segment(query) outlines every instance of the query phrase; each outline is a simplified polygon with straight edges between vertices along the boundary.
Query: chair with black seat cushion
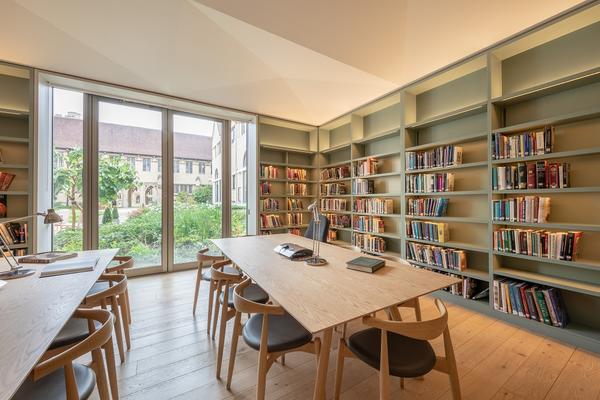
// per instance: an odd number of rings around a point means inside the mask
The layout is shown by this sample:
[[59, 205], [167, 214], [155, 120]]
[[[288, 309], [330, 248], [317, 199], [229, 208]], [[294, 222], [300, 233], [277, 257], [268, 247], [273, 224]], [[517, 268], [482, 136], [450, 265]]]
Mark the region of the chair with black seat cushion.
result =
[[[257, 386], [256, 399], [261, 400], [265, 399], [266, 378], [267, 372], [275, 361], [287, 353], [299, 351], [315, 354], [318, 358], [320, 347], [320, 338], [312, 338], [311, 334], [280, 306], [272, 304], [259, 304], [248, 299], [244, 296], [246, 288], [250, 286], [251, 280], [247, 278], [233, 289], [234, 305], [236, 310], [228, 372], [227, 386], [229, 390], [234, 369], [238, 338], [241, 335], [248, 346], [259, 351]], [[242, 326], [241, 317], [243, 313], [255, 314]]]
[[[380, 399], [389, 399], [389, 375], [405, 378], [413, 378], [422, 376], [434, 369], [449, 375], [450, 383], [454, 400], [459, 400], [461, 396], [455, 357], [448, 326], [448, 316], [446, 308], [441, 300], [436, 299], [435, 303], [440, 314], [437, 318], [425, 321], [398, 321], [384, 320], [368, 316], [363, 318], [363, 323], [371, 328], [354, 333], [350, 336], [347, 344], [344, 338], [340, 339], [338, 354], [334, 398], [339, 399], [342, 381], [344, 361], [345, 357], [356, 357], [379, 371], [379, 379]], [[429, 342], [443, 334], [445, 357], [437, 356]]]
[[[89, 399], [96, 385], [96, 377], [98, 377], [100, 399], [109, 399], [106, 387], [100, 388], [100, 381], [105, 379], [106, 370], [102, 357], [95, 358], [93, 368], [72, 361], [88, 353], [96, 354], [101, 353], [101, 348], [112, 349], [113, 317], [110, 312], [103, 310], [87, 310], [77, 309], [73, 316], [74, 319], [83, 319], [91, 328], [91, 333], [81, 341], [53, 354], [47, 354], [42, 359], [33, 369], [31, 374], [18, 390], [12, 398], [13, 400], [64, 399], [70, 400]], [[113, 399], [118, 399], [118, 391], [113, 393]], [[113, 372], [117, 375], [112, 360]]]
[[[125, 275], [126, 273], [125, 271], [134, 267], [134, 258], [131, 256], [115, 256], [112, 261], [117, 263], [116, 264], [107, 266], [106, 273], [112, 274], [113, 273]], [[125, 294], [125, 298], [127, 305], [127, 321], [130, 325], [132, 323], [131, 314], [131, 309], [128, 292], [128, 289], [126, 289]]]
[[[226, 327], [227, 322], [235, 316], [235, 306], [233, 300], [233, 293], [234, 285], [242, 281], [243, 277], [239, 274], [230, 274], [221, 270], [228, 261], [222, 261], [213, 264], [211, 268], [212, 280], [217, 286], [217, 292], [219, 296], [215, 318], [217, 317], [219, 306], [221, 306], [219, 330], [219, 338], [217, 355], [216, 374], [217, 379], [220, 379], [220, 375], [224, 346]], [[268, 302], [269, 298], [267, 293], [255, 283], [252, 283], [244, 289], [244, 296], [251, 301], [263, 304]]]
[[[323, 215], [319, 215], [319, 219], [320, 223], [319, 226], [319, 230], [317, 233], [317, 240], [326, 243], [327, 241], [329, 226], [329, 219]], [[311, 239], [313, 238], [313, 233], [315, 226], [314, 219], [311, 218], [309, 224], [305, 233], [305, 237]]]

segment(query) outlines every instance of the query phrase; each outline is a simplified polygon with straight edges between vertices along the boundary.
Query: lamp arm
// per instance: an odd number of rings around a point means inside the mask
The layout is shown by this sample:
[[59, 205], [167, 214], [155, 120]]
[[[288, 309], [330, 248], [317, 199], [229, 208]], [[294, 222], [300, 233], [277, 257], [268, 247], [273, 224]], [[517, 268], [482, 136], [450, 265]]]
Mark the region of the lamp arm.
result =
[[32, 218], [38, 216], [44, 216], [47, 214], [39, 212], [38, 213], [22, 217], [20, 217], [5, 221], [2, 221], [3, 224], [15, 222], [24, 221], [30, 218]]
[[[2, 235], [0, 235], [0, 244], [6, 249], [0, 248], [0, 252], [1, 252], [3, 257], [7, 262], [10, 267], [11, 271], [21, 268], [18, 262], [12, 253], [12, 252], [9, 246]], [[5, 253], [5, 249], [9, 252], [14, 263], [14, 266], [13, 264], [6, 255]]]

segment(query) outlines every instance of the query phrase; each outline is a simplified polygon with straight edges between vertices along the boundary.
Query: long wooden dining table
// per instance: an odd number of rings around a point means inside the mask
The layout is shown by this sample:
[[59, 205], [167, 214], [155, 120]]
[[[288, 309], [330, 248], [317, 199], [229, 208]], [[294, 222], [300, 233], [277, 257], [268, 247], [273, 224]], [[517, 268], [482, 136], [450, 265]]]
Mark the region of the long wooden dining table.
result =
[[372, 274], [347, 269], [345, 263], [361, 255], [354, 251], [330, 244], [321, 244], [320, 255], [328, 261], [326, 265], [317, 267], [307, 266], [303, 261], [293, 261], [275, 253], [274, 248], [281, 243], [293, 243], [311, 249], [312, 240], [290, 234], [274, 234], [270, 235], [217, 239], [211, 241], [248, 276], [266, 291], [273, 300], [281, 306], [312, 334], [322, 333], [322, 343], [313, 398], [321, 400], [326, 398], [326, 381], [332, 337], [334, 327], [380, 310], [390, 309], [399, 304], [460, 282], [455, 278], [412, 267], [406, 263], [386, 260], [386, 266]]
[[40, 273], [45, 264], [27, 264], [26, 268], [35, 268], [37, 273], [23, 278], [7, 281], [6, 285], [0, 289], [0, 400], [10, 399], [17, 390], [73, 313], [81, 303], [90, 289], [117, 253], [117, 249], [78, 252], [80, 256], [99, 258], [93, 271], [40, 278]]

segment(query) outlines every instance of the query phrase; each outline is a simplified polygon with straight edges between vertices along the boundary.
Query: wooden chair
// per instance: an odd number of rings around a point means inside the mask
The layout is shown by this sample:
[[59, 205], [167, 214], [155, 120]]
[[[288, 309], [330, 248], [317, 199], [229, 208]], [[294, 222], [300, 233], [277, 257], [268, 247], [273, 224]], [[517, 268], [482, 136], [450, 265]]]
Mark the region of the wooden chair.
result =
[[[125, 270], [130, 269], [134, 267], [134, 258], [131, 256], [113, 256], [113, 261], [117, 262], [117, 265], [109, 265], [106, 269], [106, 273], [112, 274], [113, 273], [125, 275]], [[125, 298], [127, 305], [127, 322], [131, 325], [132, 320], [131, 317], [131, 310], [128, 292], [128, 289], [126, 289], [125, 294]]]
[[[320, 338], [315, 338], [280, 306], [272, 304], [260, 304], [246, 299], [243, 295], [245, 289], [250, 286], [251, 280], [247, 278], [235, 287], [233, 293], [236, 312], [232, 339], [227, 382], [227, 389], [230, 385], [235, 363], [235, 354], [237, 350], [238, 336], [242, 335], [245, 342], [249, 347], [259, 351], [257, 392], [256, 396], [257, 400], [265, 399], [266, 378], [267, 372], [276, 360], [289, 352], [302, 351], [317, 355], [317, 363], [320, 350]], [[241, 318], [243, 313], [255, 314], [245, 322], [242, 329]]]
[[88, 296], [87, 295], [81, 307], [88, 308], [100, 307], [106, 310], [109, 304], [111, 311], [115, 317], [114, 328], [115, 335], [121, 363], [125, 363], [125, 355], [123, 341], [123, 332], [125, 337], [127, 347], [128, 351], [131, 347], [129, 327], [127, 320], [128, 309], [125, 295], [127, 288], [127, 276], [119, 274], [102, 274], [98, 281], [106, 281], [109, 285], [107, 289]]
[[[439, 317], [431, 320], [411, 322], [384, 320], [368, 316], [363, 318], [363, 323], [371, 328], [357, 332], [350, 336], [347, 344], [345, 339], [340, 339], [338, 354], [334, 395], [334, 399], [339, 399], [342, 381], [344, 361], [346, 357], [354, 357], [358, 358], [379, 371], [379, 379], [380, 399], [386, 400], [390, 398], [389, 389], [389, 379], [390, 375], [401, 377], [401, 384], [403, 388], [403, 378], [410, 377], [420, 377], [434, 369], [449, 375], [453, 399], [459, 400], [461, 396], [455, 357], [448, 326], [448, 316], [446, 308], [441, 300], [436, 299], [435, 303], [440, 313]], [[436, 355], [429, 341], [436, 338], [443, 334], [445, 356], [441, 357]]]
[[[220, 379], [225, 336], [227, 322], [231, 319], [235, 317], [236, 310], [233, 301], [233, 285], [237, 284], [243, 280], [241, 274], [229, 274], [221, 270], [230, 262], [226, 260], [214, 263], [211, 268], [212, 280], [217, 286], [218, 299], [217, 308], [220, 304], [221, 310], [220, 317], [216, 373], [217, 379]], [[268, 302], [269, 298], [268, 294], [257, 285], [252, 282], [243, 292], [244, 297], [249, 300], [257, 303], [264, 304]], [[214, 318], [216, 319], [218, 312], [218, 307]]]
[[[108, 399], [108, 393], [106, 387], [106, 369], [100, 353], [103, 347], [107, 352], [107, 363], [109, 367], [109, 375], [113, 373], [116, 382], [116, 371], [114, 365], [114, 357], [111, 365], [108, 350], [113, 348], [112, 338], [113, 324], [114, 319], [110, 312], [103, 310], [77, 309], [72, 317], [87, 320], [90, 330], [89, 335], [79, 342], [45, 357], [34, 367], [30, 377], [21, 386], [12, 398], [14, 400], [39, 400], [65, 398], [69, 400], [86, 399], [90, 397], [96, 385], [96, 377], [98, 381], [98, 386], [101, 400]], [[90, 352], [95, 356], [93, 364], [93, 368], [72, 362], [78, 358]], [[118, 392], [113, 392], [113, 400], [118, 400]], [[96, 323], [100, 324], [96, 328]]]

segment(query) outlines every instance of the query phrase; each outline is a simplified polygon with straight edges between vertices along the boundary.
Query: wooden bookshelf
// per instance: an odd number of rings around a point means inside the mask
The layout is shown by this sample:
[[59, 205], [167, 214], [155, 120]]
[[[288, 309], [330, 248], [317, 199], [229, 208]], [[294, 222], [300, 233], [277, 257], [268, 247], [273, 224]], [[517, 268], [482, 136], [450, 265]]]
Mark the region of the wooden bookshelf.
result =
[[[299, 146], [296, 141], [277, 143], [267, 141], [264, 150], [278, 151], [279, 156], [261, 156], [261, 161], [288, 167], [290, 151], [314, 152], [316, 161], [304, 163], [315, 169], [317, 199], [346, 199], [347, 209], [321, 213], [350, 217], [351, 227], [332, 226], [338, 237], [330, 243], [361, 251], [353, 245], [353, 235], [366, 233], [354, 225], [354, 217], [381, 218], [384, 226], [383, 232], [368, 234], [385, 240], [386, 250], [365, 252], [392, 259], [407, 258], [407, 247], [410, 243], [465, 252], [466, 268], [458, 270], [411, 260], [414, 266], [474, 280], [480, 288], [493, 288], [494, 279], [505, 278], [558, 288], [561, 293], [571, 322], [564, 328], [558, 328], [495, 310], [492, 296], [477, 301], [441, 290], [434, 295], [531, 330], [597, 352], [600, 347], [600, 252], [600, 204], [600, 174], [586, 172], [600, 169], [600, 55], [596, 41], [600, 34], [600, 4], [588, 4], [564, 19], [502, 43], [426, 77], [318, 127], [315, 143]], [[493, 248], [493, 231], [502, 228], [538, 229], [552, 231], [583, 231], [578, 259], [571, 261], [500, 252]], [[494, 167], [539, 161], [571, 163], [570, 187], [545, 189], [492, 190], [492, 171]], [[492, 153], [492, 135], [498, 133], [511, 136], [545, 127], [554, 126], [555, 134], [552, 152], [496, 160]], [[550, 214], [545, 223], [499, 221], [494, 219], [493, 201], [520, 196], [544, 196], [552, 198]], [[430, 152], [447, 146], [462, 147], [462, 162], [406, 170], [408, 152]], [[450, 191], [412, 193], [407, 191], [406, 180], [419, 174], [454, 174], [454, 188]], [[408, 237], [406, 227], [412, 221], [446, 223], [451, 237], [443, 243]], [[447, 213], [441, 215], [410, 215], [409, 202], [448, 199]], [[361, 212], [353, 210], [353, 202], [378, 198], [392, 200], [393, 208], [390, 213]], [[353, 173], [345, 178], [321, 179], [322, 169], [347, 166]], [[377, 171], [359, 177], [352, 167], [370, 160], [377, 160]], [[356, 194], [351, 187], [359, 178], [373, 181], [373, 193]], [[325, 195], [320, 192], [321, 184], [345, 183], [347, 193]]]
[[[32, 174], [30, 170], [32, 153], [31, 141], [32, 133], [32, 125], [30, 119], [30, 114], [32, 94], [31, 69], [0, 63], [0, 149], [2, 156], [0, 164], [0, 172], [16, 175], [10, 186], [0, 191], [0, 195], [6, 203], [7, 213], [0, 219], [1, 223], [12, 219], [29, 215], [32, 208], [32, 199], [30, 195], [32, 191]], [[25, 243], [10, 244], [10, 248], [16, 254], [27, 254], [32, 251], [31, 240]], [[26, 223], [28, 228], [27, 237], [30, 238], [33, 231], [34, 220], [28, 220], [20, 224]]]

